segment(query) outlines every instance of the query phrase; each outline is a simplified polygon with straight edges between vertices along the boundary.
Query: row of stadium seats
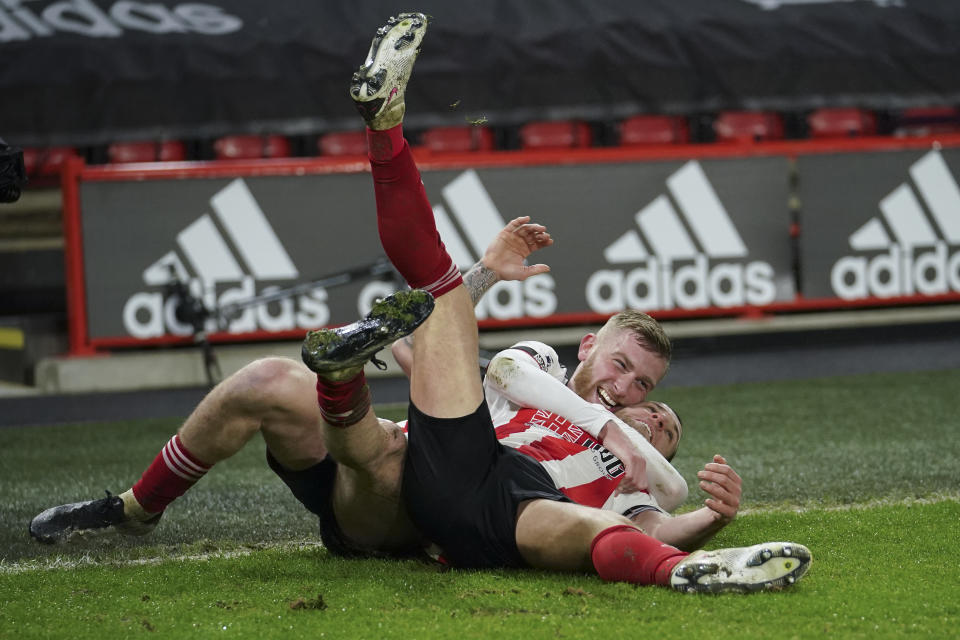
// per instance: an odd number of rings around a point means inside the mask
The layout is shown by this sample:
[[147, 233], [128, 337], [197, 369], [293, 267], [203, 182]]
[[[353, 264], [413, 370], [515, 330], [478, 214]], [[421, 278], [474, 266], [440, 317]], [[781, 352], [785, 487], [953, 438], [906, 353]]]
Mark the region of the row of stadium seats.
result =
[[[960, 131], [960, 109], [951, 107], [909, 108], [897, 115], [896, 126], [881, 132], [876, 114], [869, 110], [854, 108], [826, 108], [813, 111], [805, 116], [805, 136], [812, 138], [849, 137], [889, 134], [903, 136], [919, 136]], [[280, 158], [304, 155], [340, 156], [366, 154], [366, 139], [362, 131], [324, 133], [315, 140], [316, 148], [296, 154], [289, 138], [279, 135], [241, 135], [221, 137], [213, 142], [212, 148], [215, 159], [247, 159]], [[711, 139], [717, 142], [745, 143], [784, 139], [788, 137], [784, 117], [777, 112], [754, 111], [729, 111], [719, 113], [711, 122]], [[616, 146], [633, 146], [683, 144], [693, 141], [690, 118], [674, 115], [638, 115], [619, 122], [614, 133]], [[582, 120], [529, 122], [518, 129], [519, 149], [561, 149], [591, 147], [597, 144], [592, 126]], [[419, 145], [435, 153], [489, 151], [497, 148], [493, 129], [483, 126], [466, 125], [457, 127], [440, 127], [427, 130], [419, 137]], [[184, 141], [145, 142], [112, 143], [106, 150], [106, 163], [182, 161], [192, 158]], [[43, 178], [57, 175], [64, 158], [77, 152], [68, 146], [25, 150], [25, 160], [28, 176]]]

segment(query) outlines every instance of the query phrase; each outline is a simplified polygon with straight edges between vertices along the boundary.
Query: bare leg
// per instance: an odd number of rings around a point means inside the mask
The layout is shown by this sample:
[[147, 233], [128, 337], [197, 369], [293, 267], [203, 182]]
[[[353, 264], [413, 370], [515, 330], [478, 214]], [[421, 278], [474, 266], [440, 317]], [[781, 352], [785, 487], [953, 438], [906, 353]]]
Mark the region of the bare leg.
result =
[[285, 358], [265, 358], [251, 363], [218, 385], [205, 397], [130, 490], [121, 494], [125, 514], [134, 521], [148, 520], [164, 510], [168, 504], [184, 493], [215, 464], [235, 454], [258, 432], [262, 434], [274, 458], [284, 467], [291, 470], [305, 469], [322, 460], [326, 454], [321, 432], [319, 410], [311, 401], [313, 375], [301, 364]]
[[356, 546], [388, 550], [399, 550], [419, 541], [400, 506], [398, 481], [403, 452], [403, 435], [395, 424], [379, 420], [369, 406], [360, 414], [359, 421], [347, 428], [331, 425], [323, 419], [316, 395], [317, 376], [303, 364], [288, 359], [268, 358], [248, 365], [216, 387], [193, 412], [179, 432], [183, 444], [197, 457], [212, 464], [232, 456], [260, 431], [273, 458], [286, 470], [297, 471], [309, 468], [323, 460], [329, 451], [339, 463], [332, 496], [334, 511], [342, 531]]
[[407, 440], [399, 427], [391, 421], [378, 419], [372, 408], [370, 392], [363, 373], [363, 366], [375, 353], [399, 338], [408, 335], [426, 319], [434, 306], [433, 297], [421, 291], [403, 291], [377, 302], [365, 319], [337, 329], [323, 329], [309, 333], [301, 350], [304, 361], [316, 375], [316, 400], [321, 418], [324, 439], [337, 465], [332, 500], [338, 526], [354, 546], [367, 550], [406, 551], [419, 544], [419, 537], [410, 523], [401, 500], [401, 477]]
[[425, 414], [440, 418], [455, 418], [473, 413], [483, 400], [482, 384], [477, 363], [478, 355], [478, 339], [477, 324], [471, 299], [465, 287], [461, 285], [437, 298], [433, 313], [414, 335], [414, 360], [411, 375], [411, 399], [414, 405]]
[[518, 548], [526, 561], [535, 568], [570, 571], [594, 571], [594, 566], [591, 557], [591, 546], [594, 539], [604, 530], [616, 526], [634, 527], [630, 520], [619, 514], [574, 504], [547, 500], [534, 500], [523, 503], [518, 511], [516, 534]]
[[315, 375], [302, 364], [285, 358], [267, 358], [251, 363], [215, 387], [189, 417], [179, 431], [181, 440], [192, 453], [210, 465], [236, 454], [257, 432], [261, 433], [272, 454], [281, 465], [290, 470], [301, 470], [319, 462], [327, 454], [322, 435], [320, 413], [314, 398]]
[[50, 508], [35, 517], [30, 524], [31, 535], [40, 542], [51, 543], [66, 540], [78, 532], [114, 528], [128, 534], [145, 534], [153, 528], [168, 505], [192, 487], [214, 464], [235, 454], [259, 431], [280, 465], [292, 470], [305, 469], [326, 457], [321, 428], [319, 411], [313, 399], [313, 375], [302, 365], [289, 359], [268, 358], [253, 362], [220, 384], [203, 399], [176, 434], [167, 443], [132, 488], [120, 495]]

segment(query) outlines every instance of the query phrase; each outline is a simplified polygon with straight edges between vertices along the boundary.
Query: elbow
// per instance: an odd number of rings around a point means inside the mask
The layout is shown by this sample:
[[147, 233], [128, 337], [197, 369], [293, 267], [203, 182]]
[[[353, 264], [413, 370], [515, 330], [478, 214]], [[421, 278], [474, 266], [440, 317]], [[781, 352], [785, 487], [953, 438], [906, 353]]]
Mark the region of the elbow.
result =
[[656, 488], [658, 492], [663, 498], [663, 504], [660, 505], [668, 511], [672, 511], [681, 505], [688, 498], [688, 488], [685, 481], [678, 475], [665, 480], [656, 482]]
[[511, 356], [503, 355], [498, 355], [489, 363], [486, 374], [486, 380], [502, 391], [506, 391], [510, 386], [510, 382], [517, 376], [519, 369], [519, 365]]

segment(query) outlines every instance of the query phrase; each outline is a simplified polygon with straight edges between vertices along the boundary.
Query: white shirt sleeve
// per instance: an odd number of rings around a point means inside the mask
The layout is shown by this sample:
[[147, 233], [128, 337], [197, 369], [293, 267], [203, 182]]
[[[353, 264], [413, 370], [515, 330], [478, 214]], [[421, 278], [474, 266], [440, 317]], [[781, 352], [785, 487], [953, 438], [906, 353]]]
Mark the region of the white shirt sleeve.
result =
[[599, 433], [608, 422], [614, 421], [646, 460], [646, 471], [651, 493], [662, 508], [670, 512], [683, 503], [688, 493], [686, 482], [679, 473], [648, 440], [601, 405], [587, 402], [562, 382], [563, 378], [555, 350], [545, 344], [533, 341], [525, 341], [498, 353], [490, 362], [484, 383], [488, 404], [502, 403], [497, 396], [507, 400], [515, 406], [540, 409], [554, 413], [583, 429], [599, 441]]
[[552, 347], [539, 342], [525, 341], [496, 354], [488, 366], [484, 384], [485, 388], [507, 399], [518, 407], [536, 408], [555, 413], [583, 429], [595, 438], [612, 415], [602, 406], [586, 402], [563, 383], [563, 370]]

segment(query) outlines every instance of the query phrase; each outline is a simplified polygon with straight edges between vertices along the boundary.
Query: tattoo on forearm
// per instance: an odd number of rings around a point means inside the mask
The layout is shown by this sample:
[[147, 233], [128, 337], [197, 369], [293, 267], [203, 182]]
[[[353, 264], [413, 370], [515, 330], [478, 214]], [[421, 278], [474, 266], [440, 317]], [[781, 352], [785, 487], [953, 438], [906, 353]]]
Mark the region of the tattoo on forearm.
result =
[[482, 262], [477, 262], [466, 274], [463, 279], [464, 283], [470, 294], [472, 302], [475, 306], [480, 299], [499, 279], [495, 272], [485, 267]]

